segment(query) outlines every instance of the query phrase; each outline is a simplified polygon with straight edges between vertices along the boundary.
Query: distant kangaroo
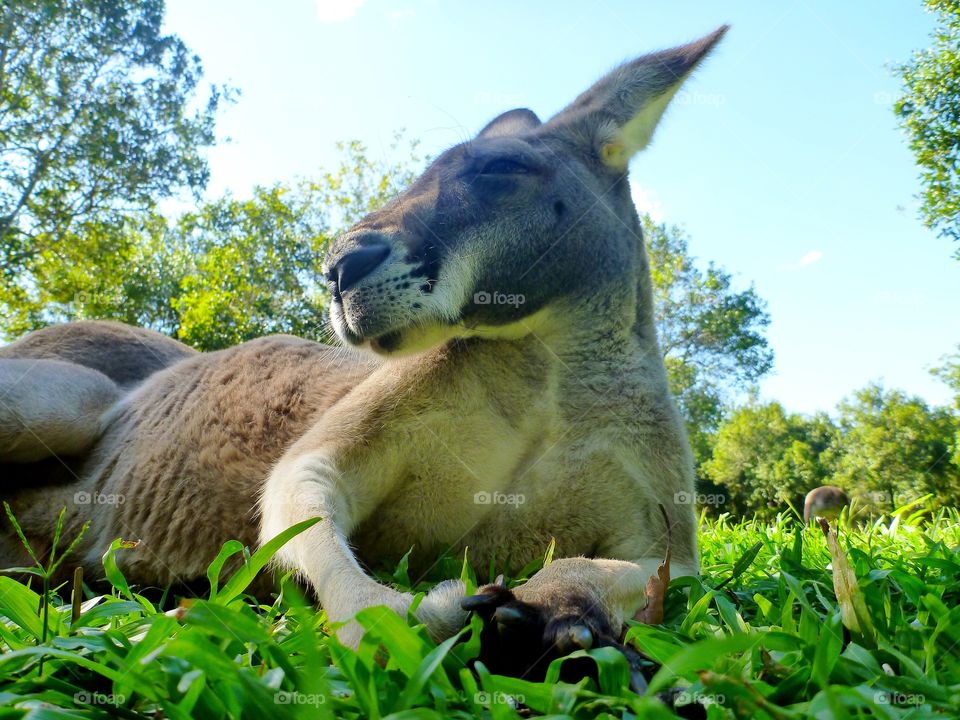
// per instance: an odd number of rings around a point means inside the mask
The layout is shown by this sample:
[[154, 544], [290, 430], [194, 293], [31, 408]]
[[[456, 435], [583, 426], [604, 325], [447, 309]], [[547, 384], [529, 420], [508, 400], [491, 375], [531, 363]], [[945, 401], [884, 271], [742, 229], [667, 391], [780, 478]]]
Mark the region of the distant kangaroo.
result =
[[815, 488], [806, 494], [804, 505], [804, 522], [808, 524], [817, 517], [822, 517], [828, 520], [834, 520], [839, 516], [843, 508], [849, 504], [849, 498], [843, 490], [835, 486], [826, 485]]
[[[75, 559], [95, 576], [107, 544], [117, 536], [142, 540], [118, 559], [131, 582], [154, 584], [201, 579], [222, 544], [233, 537], [254, 546], [306, 518], [324, 518], [285, 546], [278, 561], [302, 573], [332, 621], [348, 621], [362, 608], [384, 604], [404, 614], [413, 598], [375, 581], [363, 568], [381, 560], [395, 562], [412, 547], [411, 570], [420, 573], [445, 547], [464, 552], [483, 575], [491, 558], [516, 567], [540, 556], [555, 537], [557, 559], [512, 593], [485, 588], [490, 603], [516, 603], [533, 612], [543, 648], [587, 646], [618, 634], [623, 622], [645, 604], [644, 586], [671, 544], [674, 576], [699, 572], [693, 505], [693, 462], [681, 419], [671, 397], [655, 331], [650, 269], [627, 177], [628, 160], [647, 145], [673, 94], [727, 30], [723, 27], [693, 43], [639, 58], [614, 70], [544, 124], [529, 109], [514, 109], [492, 120], [474, 139], [447, 150], [404, 193], [333, 241], [324, 265], [333, 326], [347, 348], [334, 348], [288, 336], [263, 337], [223, 351], [199, 354], [160, 335], [112, 323], [69, 324], [35, 332], [0, 350], [0, 454], [4, 494], [32, 540], [42, 547], [50, 538], [58, 510], [66, 504], [69, 534], [87, 519], [94, 523]], [[455, 633], [478, 602], [451, 579], [428, 593], [415, 612], [437, 639]], [[22, 554], [5, 518], [0, 562], [22, 565]], [[347, 642], [358, 643], [361, 628], [349, 621], [340, 631]], [[500, 613], [504, 633], [520, 612]]]

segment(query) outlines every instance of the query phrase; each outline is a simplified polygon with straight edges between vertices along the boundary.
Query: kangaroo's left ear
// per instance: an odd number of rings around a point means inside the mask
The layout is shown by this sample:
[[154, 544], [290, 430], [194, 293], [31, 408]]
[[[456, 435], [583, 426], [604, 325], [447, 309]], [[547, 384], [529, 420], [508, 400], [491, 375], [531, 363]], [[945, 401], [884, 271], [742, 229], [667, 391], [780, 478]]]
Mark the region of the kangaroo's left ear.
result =
[[630, 158], [649, 144], [661, 116], [683, 82], [726, 33], [729, 26], [724, 25], [701, 39], [679, 47], [646, 55], [619, 67], [604, 77], [548, 122], [548, 126], [560, 128], [575, 126], [577, 140], [591, 142], [590, 151], [597, 153], [603, 164], [617, 171], [625, 171]]
[[527, 131], [534, 130], [542, 124], [537, 115], [531, 110], [524, 108], [517, 108], [503, 113], [488, 123], [478, 134], [478, 138], [484, 138], [517, 135]]

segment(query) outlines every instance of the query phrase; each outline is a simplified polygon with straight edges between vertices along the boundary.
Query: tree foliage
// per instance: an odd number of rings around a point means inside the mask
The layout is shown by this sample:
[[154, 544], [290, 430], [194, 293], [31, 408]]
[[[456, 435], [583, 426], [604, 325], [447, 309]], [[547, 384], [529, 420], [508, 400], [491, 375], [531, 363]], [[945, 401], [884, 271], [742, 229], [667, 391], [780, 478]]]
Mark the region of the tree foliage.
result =
[[874, 383], [855, 393], [838, 407], [842, 442], [838, 452], [835, 479], [839, 485], [863, 490], [869, 503], [887, 510], [926, 494], [934, 494], [936, 504], [953, 505], [960, 503], [960, 468], [952, 462], [953, 444], [959, 419], [946, 408], [930, 407], [920, 398], [908, 396], [899, 390], [886, 390]]
[[903, 96], [895, 103], [895, 111], [910, 139], [910, 145], [920, 169], [923, 186], [921, 211], [926, 225], [955, 241], [960, 240], [960, 0], [925, 0], [926, 8], [937, 15], [938, 24], [932, 35], [930, 47], [916, 52], [910, 61], [895, 68], [904, 85]]
[[704, 271], [698, 268], [689, 250], [687, 236], [678, 228], [655, 223], [647, 216], [642, 216], [642, 223], [652, 272], [659, 339], [671, 385], [686, 420], [695, 452], [699, 459], [705, 459], [709, 452], [709, 433], [716, 428], [724, 413], [724, 406], [738, 391], [748, 388], [771, 369], [774, 358], [763, 332], [769, 323], [764, 302], [753, 289], [735, 290], [729, 273], [710, 262]]
[[957, 352], [942, 359], [942, 365], [933, 369], [932, 374], [946, 384], [954, 392], [953, 407], [954, 415], [957, 420], [953, 441], [952, 462], [956, 467], [960, 468], [960, 346]]
[[777, 402], [762, 403], [754, 396], [745, 404], [733, 410], [723, 422], [712, 441], [712, 457], [700, 466], [704, 477], [722, 488], [725, 501], [717, 509], [741, 514], [754, 513], [771, 515], [784, 510], [787, 504], [800, 509], [806, 492], [828, 481], [832, 472], [830, 448], [837, 442], [838, 430], [825, 413], [809, 418], [788, 412]]
[[729, 500], [717, 509], [742, 514], [772, 515], [783, 509], [787, 501], [798, 509], [806, 492], [820, 485], [834, 483], [858, 499], [858, 504], [876, 512], [888, 511], [927, 494], [933, 494], [932, 506], [960, 504], [960, 464], [956, 452], [960, 415], [945, 407], [930, 407], [920, 399], [872, 383], [839, 404], [836, 422], [822, 412], [811, 417], [786, 412], [778, 402], [760, 403], [755, 397], [730, 413], [712, 439], [712, 457], [700, 467], [705, 478], [719, 487], [718, 492]]
[[951, 389], [954, 394], [954, 406], [956, 410], [960, 411], [960, 347], [959, 345], [956, 352], [941, 359], [941, 365], [932, 369], [931, 373], [943, 382]]
[[75, 264], [85, 265], [90, 255], [102, 260], [124, 247], [129, 212], [149, 210], [159, 200], [187, 190], [197, 193], [205, 187], [209, 171], [201, 150], [214, 143], [214, 119], [223, 91], [214, 87], [201, 97], [197, 92], [202, 72], [201, 63], [178, 38], [162, 34], [163, 0], [5, 0], [0, 6], [0, 264], [0, 307], [31, 307], [26, 314], [36, 319], [46, 303], [62, 301], [62, 293], [49, 283]]

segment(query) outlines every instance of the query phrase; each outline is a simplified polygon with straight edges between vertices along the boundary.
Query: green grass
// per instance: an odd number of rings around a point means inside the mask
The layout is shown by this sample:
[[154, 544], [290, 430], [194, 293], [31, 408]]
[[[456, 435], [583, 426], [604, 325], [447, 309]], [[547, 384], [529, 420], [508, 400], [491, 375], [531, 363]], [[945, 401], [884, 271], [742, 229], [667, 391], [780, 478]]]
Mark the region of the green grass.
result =
[[[325, 619], [289, 583], [273, 605], [257, 605], [241, 593], [269, 552], [250, 555], [245, 569], [221, 583], [216, 562], [209, 575], [218, 589], [210, 596], [165, 613], [128, 586], [116, 566], [115, 553], [130, 552], [117, 544], [104, 556], [113, 593], [88, 597], [73, 621], [66, 587], [52, 590], [51, 602], [42, 607], [43, 571], [27, 585], [0, 576], [0, 718], [362, 718], [511, 718], [537, 716], [674, 718], [657, 696], [672, 689], [679, 705], [695, 703], [708, 718], [960, 718], [960, 512], [943, 510], [930, 518], [904, 510], [891, 520], [841, 530], [839, 543], [852, 565], [866, 607], [858, 631], [845, 629], [834, 590], [829, 549], [820, 529], [802, 529], [792, 517], [770, 522], [703, 519], [701, 579], [682, 578], [671, 585], [663, 626], [632, 626], [628, 637], [651, 661], [648, 693], [642, 697], [626, 689], [629, 671], [620, 654], [608, 648], [589, 651], [598, 666], [598, 678], [573, 685], [552, 682], [560, 670], [556, 662], [542, 685], [468, 670], [465, 665], [477, 654], [478, 619], [460, 637], [435, 646], [423, 630], [384, 609], [369, 609], [359, 619], [370, 631], [358, 651], [347, 650], [325, 632]], [[403, 564], [392, 574], [395, 583], [408, 584]], [[229, 543], [222, 555], [244, 550]]]

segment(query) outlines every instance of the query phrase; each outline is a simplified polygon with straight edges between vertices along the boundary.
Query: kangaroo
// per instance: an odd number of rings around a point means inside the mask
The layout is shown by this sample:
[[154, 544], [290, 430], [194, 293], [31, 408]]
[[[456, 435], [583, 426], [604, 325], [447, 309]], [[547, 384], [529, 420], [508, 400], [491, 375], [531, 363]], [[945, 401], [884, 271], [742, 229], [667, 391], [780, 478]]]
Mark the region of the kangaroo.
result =
[[830, 520], [836, 519], [844, 508], [849, 504], [849, 498], [843, 490], [834, 486], [826, 485], [815, 488], [806, 494], [804, 504], [804, 521], [807, 525], [818, 516]]
[[[406, 191], [331, 242], [322, 272], [332, 299], [329, 319], [344, 346], [332, 347], [288, 336], [263, 337], [223, 351], [199, 354], [143, 331], [102, 323], [58, 326], [27, 336], [0, 351], [0, 461], [13, 481], [1, 488], [32, 541], [44, 545], [64, 504], [68, 532], [89, 519], [93, 524], [76, 556], [90, 574], [100, 573], [100, 555], [115, 536], [142, 540], [118, 559], [129, 580], [148, 585], [201, 578], [223, 542], [234, 537], [253, 546], [310, 517], [323, 518], [283, 547], [277, 562], [302, 574], [346, 642], [357, 644], [363, 631], [352, 618], [362, 608], [381, 604], [405, 614], [414, 598], [375, 581], [363, 567], [411, 553], [410, 570], [421, 573], [444, 547], [464, 553], [481, 573], [493, 557], [500, 566], [536, 559], [555, 538], [557, 559], [513, 591], [486, 588], [479, 599], [466, 597], [460, 581], [443, 582], [426, 595], [414, 612], [437, 639], [462, 629], [468, 609], [495, 604], [501, 629], [529, 610], [542, 647], [585, 647], [619, 633], [622, 623], [645, 604], [645, 585], [670, 548], [674, 575], [697, 574], [699, 566], [693, 506], [693, 461], [681, 419], [671, 396], [654, 326], [650, 270], [627, 178], [628, 160], [647, 145], [672, 96], [727, 30], [726, 25], [696, 42], [641, 57], [612, 71], [545, 123], [527, 108], [508, 111], [491, 121], [474, 139], [444, 151]], [[21, 563], [8, 527], [0, 560]], [[121, 341], [143, 360], [140, 372], [130, 370]]]

